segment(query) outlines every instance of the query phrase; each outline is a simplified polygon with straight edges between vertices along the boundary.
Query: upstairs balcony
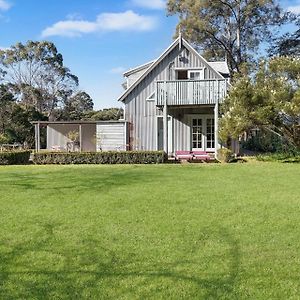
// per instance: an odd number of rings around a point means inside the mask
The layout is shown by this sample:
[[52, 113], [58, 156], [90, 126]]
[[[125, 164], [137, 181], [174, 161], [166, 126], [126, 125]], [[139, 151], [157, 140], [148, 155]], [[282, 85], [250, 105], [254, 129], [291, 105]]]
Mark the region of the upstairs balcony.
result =
[[185, 80], [163, 81], [157, 81], [157, 94], [156, 102], [157, 106], [162, 106], [166, 105], [171, 106], [178, 106], [201, 105], [207, 105], [219, 103], [223, 101], [227, 94], [229, 84], [226, 79], [217, 80]]

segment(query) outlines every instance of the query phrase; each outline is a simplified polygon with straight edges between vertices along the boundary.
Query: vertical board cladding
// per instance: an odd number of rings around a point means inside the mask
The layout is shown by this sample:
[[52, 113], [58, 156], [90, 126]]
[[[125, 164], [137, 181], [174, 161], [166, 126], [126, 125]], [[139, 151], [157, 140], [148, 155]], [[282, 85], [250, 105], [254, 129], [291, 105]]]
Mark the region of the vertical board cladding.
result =
[[127, 129], [126, 126], [127, 126], [126, 122], [98, 122], [96, 126], [97, 126], [96, 130], [97, 134], [96, 133], [97, 139], [97, 151], [125, 151], [127, 147], [127, 140], [126, 133]]
[[[210, 67], [206, 63], [203, 59], [193, 51], [189, 50], [183, 46], [180, 50], [178, 44], [142, 81], [125, 99], [125, 113], [126, 119], [129, 123], [130, 148], [133, 150], [157, 150], [157, 116], [162, 115], [162, 113], [156, 106], [155, 101], [149, 101], [149, 97], [156, 91], [156, 81], [165, 80], [173, 80], [175, 75], [175, 68], [204, 68], [204, 73], [205, 79], [217, 79], [221, 77]], [[188, 149], [190, 141], [188, 124], [184, 117], [180, 120], [174, 119], [174, 137], [175, 135], [174, 147], [178, 149]]]

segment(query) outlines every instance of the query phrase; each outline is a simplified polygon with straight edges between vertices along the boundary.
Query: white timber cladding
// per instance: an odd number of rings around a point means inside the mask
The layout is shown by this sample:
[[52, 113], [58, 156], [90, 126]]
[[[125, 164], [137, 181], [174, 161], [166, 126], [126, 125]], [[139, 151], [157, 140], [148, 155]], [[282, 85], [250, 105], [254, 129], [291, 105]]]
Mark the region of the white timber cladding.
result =
[[[147, 99], [156, 89], [157, 81], [174, 80], [176, 69], [204, 69], [204, 79], [222, 79], [222, 76], [216, 71], [203, 59], [194, 51], [188, 49], [183, 45], [181, 50], [177, 44], [162, 60], [156, 67], [152, 69], [138, 85], [124, 98], [126, 119], [130, 124], [130, 128], [129, 132], [131, 149], [138, 150], [157, 150], [157, 116], [164, 114], [156, 105], [156, 101], [147, 101]], [[191, 110], [191, 108], [187, 109], [182, 107], [172, 108], [168, 107], [168, 115], [173, 117], [173, 126], [174, 136], [173, 145], [174, 151], [179, 150], [190, 150], [190, 125], [185, 114], [188, 113], [199, 113], [203, 112], [209, 114], [213, 114], [213, 106], [200, 106]]]
[[98, 123], [97, 126], [97, 151], [124, 151], [126, 150], [127, 142], [126, 131], [127, 131], [125, 122], [120, 122], [116, 123]]

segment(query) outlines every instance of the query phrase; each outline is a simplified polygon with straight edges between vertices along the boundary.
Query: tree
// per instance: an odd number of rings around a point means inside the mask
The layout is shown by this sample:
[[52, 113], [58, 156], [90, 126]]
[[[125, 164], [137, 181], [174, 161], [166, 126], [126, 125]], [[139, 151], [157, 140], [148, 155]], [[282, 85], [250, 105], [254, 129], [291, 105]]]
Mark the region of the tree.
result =
[[8, 87], [4, 85], [0, 85], [0, 134], [4, 135], [5, 133], [6, 128], [9, 124], [9, 117], [11, 113], [12, 108], [15, 101], [14, 96], [9, 92]]
[[293, 33], [288, 33], [284, 35], [278, 39], [275, 40], [275, 45], [274, 45], [269, 49], [269, 53], [272, 55], [289, 56], [300, 56], [300, 22], [299, 20], [297, 24], [299, 28]]
[[253, 129], [265, 129], [281, 136], [290, 145], [300, 149], [300, 63], [299, 59], [290, 57], [276, 57], [267, 62], [262, 62], [254, 77], [243, 77], [238, 80], [226, 99], [223, 108], [224, 115], [220, 121], [220, 137], [222, 141], [226, 143], [229, 138], [237, 138], [245, 132], [249, 132]]
[[180, 20], [177, 30], [180, 27], [185, 37], [197, 46], [202, 48], [204, 56], [209, 59], [213, 58], [218, 59], [223, 59], [227, 57], [231, 73], [236, 72], [241, 72], [243, 64], [251, 62], [256, 55], [261, 43], [269, 41], [274, 34], [274, 30], [279, 26], [290, 20], [292, 16], [284, 12], [276, 0], [172, 0], [168, 0], [168, 10], [169, 14], [179, 14]]
[[[35, 139], [34, 126], [30, 123], [33, 121], [46, 121], [47, 117], [36, 110], [32, 107], [30, 108], [26, 108], [21, 105], [15, 102], [12, 107], [11, 112], [9, 118], [9, 122], [6, 128], [5, 133], [9, 138], [9, 143], [22, 143], [20, 144], [26, 143], [30, 148], [34, 147]], [[42, 133], [42, 138], [45, 139], [45, 132]], [[46, 143], [43, 140], [42, 143]]]
[[74, 91], [78, 84], [78, 78], [70, 72], [70, 70], [64, 66], [62, 55], [57, 50], [54, 44], [46, 41], [38, 42], [29, 41], [25, 44], [19, 43], [6, 50], [0, 50], [0, 68], [4, 75], [3, 79], [9, 86], [12, 92], [16, 95], [18, 99], [26, 108], [33, 107], [40, 113], [45, 113], [50, 116], [55, 108], [63, 105], [65, 101]]
[[63, 109], [61, 114], [60, 119], [67, 120], [79, 120], [84, 119], [87, 114], [92, 112], [93, 110], [94, 104], [92, 99], [89, 94], [83, 91], [80, 91], [75, 94], [66, 100], [65, 105]]
[[124, 113], [122, 108], [109, 108], [107, 109], [100, 110], [98, 111], [94, 111], [87, 115], [86, 118], [92, 120], [118, 120], [122, 118], [123, 118], [123, 113]]

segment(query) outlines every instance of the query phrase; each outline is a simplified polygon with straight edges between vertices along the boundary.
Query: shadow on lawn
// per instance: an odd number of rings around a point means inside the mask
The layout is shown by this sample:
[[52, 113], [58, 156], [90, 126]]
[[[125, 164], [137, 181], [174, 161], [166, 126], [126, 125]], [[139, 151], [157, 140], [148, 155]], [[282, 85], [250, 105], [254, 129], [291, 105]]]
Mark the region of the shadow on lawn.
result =
[[[28, 240], [22, 243], [14, 244], [8, 240], [1, 241], [0, 260], [0, 299], [72, 299], [95, 298], [181, 298], [180, 292], [188, 293], [191, 297], [207, 299], [237, 299], [236, 288], [238, 281], [238, 276], [240, 260], [240, 253], [238, 241], [224, 228], [214, 230], [206, 229], [200, 232], [199, 238], [203, 243], [219, 240], [227, 248], [227, 252], [216, 256], [210, 256], [210, 260], [217, 260], [217, 263], [227, 261], [226, 273], [220, 266], [220, 273], [207, 276], [211, 271], [202, 267], [199, 259], [189, 259], [191, 255], [187, 255], [188, 259], [179, 259], [173, 262], [167, 263], [158, 262], [161, 257], [156, 257], [157, 263], [150, 259], [139, 259], [139, 253], [129, 253], [125, 254], [107, 249], [98, 241], [91, 238], [82, 241], [74, 248], [66, 248], [63, 242], [59, 243], [58, 239], [55, 235], [55, 230], [62, 224], [41, 223], [38, 238]], [[184, 283], [184, 287], [176, 291], [176, 285]], [[189, 268], [193, 269], [198, 268], [198, 272], [189, 271]], [[41, 263], [41, 253], [45, 261]]]
[[63, 170], [56, 172], [44, 172], [33, 174], [29, 172], [24, 174], [15, 173], [10, 176], [13, 180], [0, 179], [0, 185], [3, 189], [7, 187], [15, 187], [23, 190], [50, 191], [48, 192], [55, 191], [55, 192], [64, 191], [75, 190], [84, 192], [87, 191], [107, 192], [117, 187], [150, 182], [158, 180], [157, 174], [145, 171], [138, 167], [132, 166], [130, 169], [122, 171], [111, 170], [110, 172], [101, 172], [101, 169], [90, 169], [89, 172], [84, 172], [80, 169], [74, 169], [72, 173], [69, 169]]

